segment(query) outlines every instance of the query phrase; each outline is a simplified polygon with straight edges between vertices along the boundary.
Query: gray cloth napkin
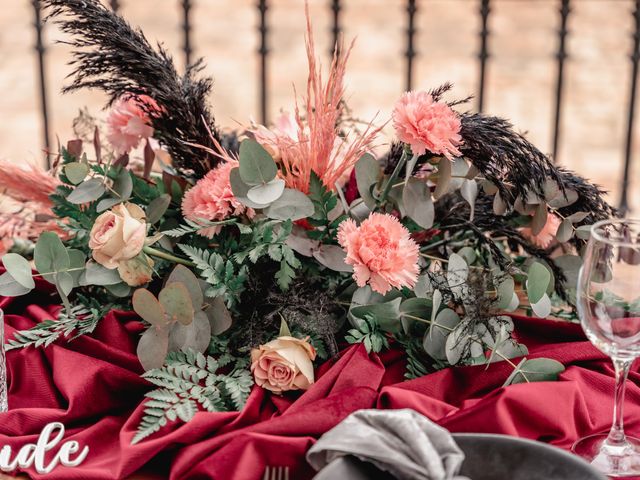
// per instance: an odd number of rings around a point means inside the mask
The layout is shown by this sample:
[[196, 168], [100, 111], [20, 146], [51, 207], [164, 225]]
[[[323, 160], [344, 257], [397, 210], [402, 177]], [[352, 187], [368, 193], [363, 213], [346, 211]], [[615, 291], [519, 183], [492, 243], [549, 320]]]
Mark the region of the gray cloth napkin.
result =
[[392, 410], [372, 410], [356, 411], [322, 436], [319, 440], [307, 453], [307, 461], [318, 471], [337, 458], [347, 455], [352, 455], [394, 475], [397, 479], [426, 480], [462, 480], [467, 477], [456, 476], [464, 459], [464, 455], [447, 430], [437, 425], [412, 409]]

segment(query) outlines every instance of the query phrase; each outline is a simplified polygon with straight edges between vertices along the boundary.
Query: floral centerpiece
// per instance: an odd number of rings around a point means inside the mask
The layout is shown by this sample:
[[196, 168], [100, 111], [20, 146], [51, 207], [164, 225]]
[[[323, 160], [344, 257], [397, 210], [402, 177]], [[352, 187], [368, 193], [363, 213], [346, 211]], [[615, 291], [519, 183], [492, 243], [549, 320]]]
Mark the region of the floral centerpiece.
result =
[[0, 296], [29, 294], [37, 276], [52, 285], [63, 303], [56, 318], [14, 335], [9, 348], [37, 347], [91, 333], [108, 310], [135, 310], [145, 327], [137, 347], [145, 378], [159, 388], [149, 392], [145, 415], [134, 441], [139, 441], [178, 418], [187, 422], [197, 410], [220, 411], [241, 408], [253, 384], [279, 395], [308, 388], [314, 381], [314, 365], [336, 356], [344, 344], [362, 343], [372, 354], [394, 346], [407, 352], [407, 379], [449, 366], [510, 362], [514, 371], [504, 384], [555, 378], [564, 367], [552, 359], [527, 359], [527, 347], [517, 341], [510, 312], [521, 310], [540, 316], [573, 317], [574, 281], [590, 223], [615, 214], [597, 187], [553, 163], [502, 119], [457, 110], [466, 101], [445, 100], [451, 86], [405, 93], [396, 101], [391, 120], [396, 137], [385, 151], [381, 126], [358, 127], [346, 113], [344, 76], [351, 48], [337, 48], [327, 77], [323, 77], [315, 55], [312, 31], [308, 21], [306, 42], [309, 74], [306, 90], [292, 114], [282, 113], [273, 126], [250, 124], [241, 132], [222, 133], [205, 102], [212, 80], [199, 77], [200, 62], [179, 76], [168, 54], [96, 0], [45, 0], [51, 15], [72, 38], [75, 71], [66, 90], [101, 88], [110, 98], [105, 128], [84, 112], [75, 123], [76, 137], [57, 153], [50, 173], [2, 163], [0, 187], [29, 208], [0, 218], [6, 271], [0, 277]]

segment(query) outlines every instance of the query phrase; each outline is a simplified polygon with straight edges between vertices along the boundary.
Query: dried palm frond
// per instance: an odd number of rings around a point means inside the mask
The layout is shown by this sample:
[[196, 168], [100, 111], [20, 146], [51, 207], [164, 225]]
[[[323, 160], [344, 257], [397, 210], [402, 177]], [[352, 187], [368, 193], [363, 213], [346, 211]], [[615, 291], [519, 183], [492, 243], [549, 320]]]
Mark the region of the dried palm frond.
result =
[[96, 0], [43, 0], [43, 5], [51, 8], [49, 18], [56, 18], [63, 32], [70, 34], [69, 44], [73, 47], [72, 82], [62, 90], [68, 92], [84, 88], [96, 88], [104, 91], [109, 97], [109, 105], [121, 97], [146, 95], [154, 99], [161, 108], [161, 112], [150, 115], [156, 138], [169, 150], [175, 166], [182, 174], [201, 177], [219, 162], [214, 156], [186, 144], [185, 142], [212, 146], [205, 125], [219, 138], [206, 100], [212, 86], [212, 81], [209, 77], [197, 78], [203, 67], [202, 61], [196, 62], [188, 68], [184, 75], [179, 75], [169, 54], [159, 45], [154, 49], [139, 29], [134, 29], [120, 16]]

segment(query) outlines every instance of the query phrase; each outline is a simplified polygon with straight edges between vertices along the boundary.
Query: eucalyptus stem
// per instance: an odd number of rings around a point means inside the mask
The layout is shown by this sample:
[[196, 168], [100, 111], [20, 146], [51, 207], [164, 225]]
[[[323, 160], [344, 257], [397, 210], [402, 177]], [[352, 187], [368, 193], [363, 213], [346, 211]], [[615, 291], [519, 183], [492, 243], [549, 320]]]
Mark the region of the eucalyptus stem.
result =
[[162, 251], [146, 245], [143, 249], [144, 252], [149, 255], [155, 257], [170, 261], [187, 266], [192, 268], [195, 267], [195, 264], [185, 259], [178, 257], [167, 252]]
[[402, 169], [405, 165], [407, 161], [407, 153], [405, 149], [402, 155], [391, 175], [388, 179], [380, 195], [376, 201], [376, 205], [379, 206], [383, 204], [387, 197], [395, 181], [398, 177]]

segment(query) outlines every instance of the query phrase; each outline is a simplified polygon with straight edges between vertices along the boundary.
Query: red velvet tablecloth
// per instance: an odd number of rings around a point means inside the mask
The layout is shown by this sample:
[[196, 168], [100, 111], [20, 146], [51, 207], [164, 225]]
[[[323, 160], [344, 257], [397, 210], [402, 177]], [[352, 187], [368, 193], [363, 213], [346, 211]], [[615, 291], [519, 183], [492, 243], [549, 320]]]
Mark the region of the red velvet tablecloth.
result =
[[[398, 350], [369, 356], [362, 346], [353, 346], [319, 368], [316, 382], [308, 392], [277, 397], [255, 387], [242, 413], [198, 413], [190, 423], [175, 422], [135, 446], [130, 444], [142, 414], [142, 395], [151, 387], [138, 376], [142, 372], [135, 355], [136, 336], [142, 329], [130, 313], [112, 312], [100, 323], [95, 333], [67, 343], [61, 342], [44, 349], [13, 350], [7, 353], [10, 412], [0, 415], [0, 444], [17, 448], [36, 439], [44, 425], [55, 420], [65, 423], [67, 437], [91, 448], [83, 465], [73, 468], [58, 466], [46, 479], [123, 479], [152, 461], [173, 479], [209, 479], [242, 480], [261, 479], [265, 465], [290, 466], [290, 479], [311, 478], [314, 471], [305, 463], [305, 453], [318, 437], [355, 410], [366, 408], [412, 408], [454, 432], [495, 432], [542, 440], [567, 449], [578, 436], [607, 429], [610, 425], [614, 379], [610, 361], [585, 340], [578, 325], [515, 317], [516, 329], [521, 340], [529, 346], [531, 359], [542, 355], [562, 362], [567, 367], [558, 382], [521, 384], [500, 388], [512, 369], [505, 361], [486, 366], [451, 368], [410, 381], [403, 381], [404, 357]], [[6, 334], [33, 326], [37, 322], [51, 317], [55, 300], [43, 292], [25, 299], [0, 299], [0, 307], [6, 311]], [[640, 375], [635, 367], [630, 375], [625, 415], [629, 432], [640, 432]]]

